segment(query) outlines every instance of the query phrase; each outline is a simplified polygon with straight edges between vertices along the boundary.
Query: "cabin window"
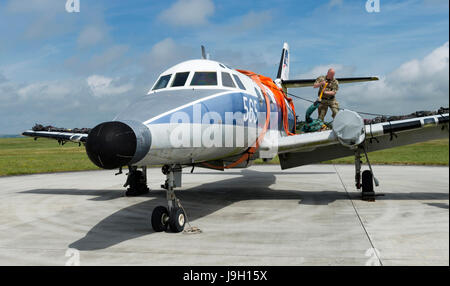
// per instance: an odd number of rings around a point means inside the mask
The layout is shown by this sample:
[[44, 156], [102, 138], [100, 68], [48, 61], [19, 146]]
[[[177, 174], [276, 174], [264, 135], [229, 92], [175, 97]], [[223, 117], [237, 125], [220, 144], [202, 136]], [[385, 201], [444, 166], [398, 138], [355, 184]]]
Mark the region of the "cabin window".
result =
[[217, 73], [215, 72], [196, 72], [193, 77], [192, 81], [191, 82], [191, 86], [198, 86], [213, 85], [217, 85]]
[[228, 87], [233, 87], [234, 89], [235, 85], [229, 73], [223, 72], [221, 73], [222, 77], [222, 82], [223, 86]]
[[180, 73], [176, 73], [174, 80], [172, 84], [172, 87], [175, 87], [184, 86], [189, 75], [189, 72], [182, 72]]
[[245, 90], [246, 90], [245, 86], [243, 84], [240, 79], [237, 75], [233, 75], [234, 78], [236, 82], [240, 89]]
[[171, 74], [167, 75], [165, 75], [160, 77], [160, 78], [155, 85], [153, 89], [154, 90], [156, 90], [166, 88], [170, 80], [171, 76]]

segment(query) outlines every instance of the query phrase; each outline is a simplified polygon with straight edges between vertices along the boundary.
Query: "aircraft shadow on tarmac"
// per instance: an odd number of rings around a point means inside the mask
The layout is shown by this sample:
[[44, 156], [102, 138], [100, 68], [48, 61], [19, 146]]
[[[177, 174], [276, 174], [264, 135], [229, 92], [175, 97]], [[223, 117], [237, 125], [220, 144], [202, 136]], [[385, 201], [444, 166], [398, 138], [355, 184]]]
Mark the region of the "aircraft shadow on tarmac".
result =
[[427, 203], [427, 205], [436, 207], [444, 209], [448, 209], [447, 210], [449, 209], [449, 204], [441, 203]]
[[[327, 205], [338, 200], [349, 200], [349, 194], [352, 199], [360, 199], [360, 193], [352, 192], [348, 194], [344, 191], [311, 191], [270, 189], [271, 185], [275, 184], [276, 178], [274, 173], [267, 173], [248, 170], [243, 170], [239, 173], [228, 173], [232, 175], [241, 175], [241, 177], [234, 177], [203, 184], [190, 189], [176, 191], [177, 196], [182, 202], [191, 222], [211, 214], [237, 202], [249, 200], [295, 200], [304, 205]], [[153, 190], [145, 196], [152, 199], [126, 207], [108, 216], [97, 224], [82, 238], [72, 243], [68, 246], [80, 250], [95, 250], [104, 249], [125, 241], [153, 233], [150, 222], [151, 212], [157, 205], [166, 205], [165, 190]], [[38, 189], [22, 192], [24, 193], [98, 196], [91, 200], [104, 201], [123, 197], [123, 191], [118, 194], [111, 190], [89, 190], [67, 189], [60, 190], [50, 189]], [[385, 196], [376, 199], [380, 200], [445, 200], [449, 197], [447, 193], [424, 193], [390, 193]], [[444, 204], [429, 204], [429, 205], [445, 208]], [[321, 172], [313, 174], [324, 174]]]

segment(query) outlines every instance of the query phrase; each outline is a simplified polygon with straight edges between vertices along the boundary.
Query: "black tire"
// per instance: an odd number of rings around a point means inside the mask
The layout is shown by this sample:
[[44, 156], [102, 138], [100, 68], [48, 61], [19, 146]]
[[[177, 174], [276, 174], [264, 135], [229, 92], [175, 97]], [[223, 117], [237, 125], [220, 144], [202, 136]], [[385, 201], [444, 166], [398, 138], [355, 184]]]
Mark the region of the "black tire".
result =
[[160, 206], [158, 206], [153, 210], [151, 219], [152, 227], [155, 232], [159, 232], [166, 231], [168, 227], [167, 221], [169, 217], [169, 213], [166, 207]]
[[178, 233], [184, 230], [184, 228], [186, 220], [186, 216], [182, 208], [176, 208], [174, 209], [173, 209], [170, 215], [170, 219], [169, 222], [170, 228], [173, 232]]
[[372, 174], [369, 170], [365, 170], [362, 174], [362, 192], [373, 192], [374, 190], [373, 182], [373, 178]]

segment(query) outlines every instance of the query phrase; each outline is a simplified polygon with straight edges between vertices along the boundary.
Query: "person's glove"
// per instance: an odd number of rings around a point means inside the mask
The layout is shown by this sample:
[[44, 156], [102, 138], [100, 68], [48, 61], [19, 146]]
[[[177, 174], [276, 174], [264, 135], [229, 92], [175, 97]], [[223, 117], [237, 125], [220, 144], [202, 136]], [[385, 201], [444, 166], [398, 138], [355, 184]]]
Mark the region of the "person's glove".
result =
[[320, 104], [321, 102], [319, 99], [314, 102], [314, 106], [316, 106]]

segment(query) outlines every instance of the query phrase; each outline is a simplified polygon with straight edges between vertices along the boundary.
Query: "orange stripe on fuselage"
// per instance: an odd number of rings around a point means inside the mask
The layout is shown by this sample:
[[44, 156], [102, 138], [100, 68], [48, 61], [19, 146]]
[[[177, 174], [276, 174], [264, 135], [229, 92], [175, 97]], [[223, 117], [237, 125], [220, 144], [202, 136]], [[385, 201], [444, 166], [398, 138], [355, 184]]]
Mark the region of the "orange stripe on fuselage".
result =
[[[260, 143], [264, 137], [267, 131], [270, 119], [270, 105], [269, 98], [267, 94], [262, 85], [263, 85], [270, 89], [275, 96], [276, 104], [280, 107], [282, 111], [283, 121], [283, 126], [285, 131], [287, 135], [292, 136], [297, 134], [289, 132], [288, 119], [288, 113], [287, 106], [285, 100], [286, 99], [291, 107], [295, 117], [295, 108], [293, 104], [292, 99], [286, 96], [282, 89], [281, 89], [273, 82], [271, 78], [267, 77], [254, 73], [250, 71], [240, 70], [236, 70], [241, 73], [250, 77], [260, 88], [265, 98], [266, 102], [266, 120], [262, 131], [253, 145], [235, 161], [227, 165], [221, 166], [217, 166], [206, 162], [200, 163], [203, 165], [210, 168], [222, 170], [232, 168], [246, 161], [248, 161], [258, 148]], [[295, 123], [294, 125], [294, 133], [295, 131]]]
[[227, 169], [235, 167], [240, 164], [246, 161], [250, 160], [251, 156], [255, 153], [263, 139], [266, 133], [269, 126], [270, 118], [270, 101], [268, 96], [266, 92], [262, 87], [263, 87], [258, 74], [246, 71], [242, 71], [248, 76], [260, 87], [265, 99], [266, 103], [266, 118], [264, 126], [262, 131], [257, 138], [254, 144], [246, 150], [246, 152], [242, 154], [240, 158], [233, 162], [227, 165], [221, 166], [217, 166], [204, 162], [202, 164], [210, 168], [224, 170], [222, 169]]
[[295, 108], [293, 102], [291, 98], [287, 97], [283, 90], [276, 85], [271, 78], [251, 72], [252, 71], [240, 70], [236, 70], [250, 77], [257, 84], [259, 83], [254, 78], [254, 76], [257, 76], [260, 82], [265, 86], [271, 90], [274, 95], [277, 104], [282, 111], [283, 125], [285, 131], [287, 135], [295, 135], [295, 123], [294, 126], [294, 133], [290, 132], [289, 130], [288, 113], [288, 109], [285, 100], [287, 101], [292, 110], [294, 114], [295, 119]]

